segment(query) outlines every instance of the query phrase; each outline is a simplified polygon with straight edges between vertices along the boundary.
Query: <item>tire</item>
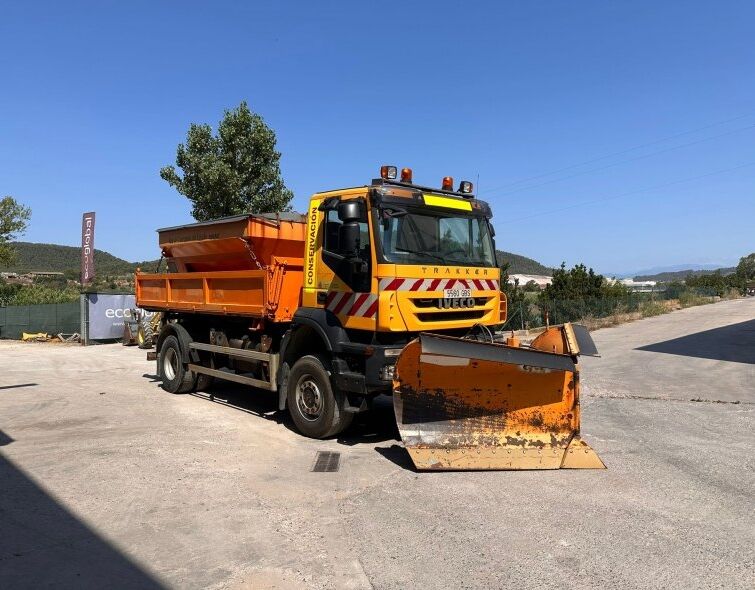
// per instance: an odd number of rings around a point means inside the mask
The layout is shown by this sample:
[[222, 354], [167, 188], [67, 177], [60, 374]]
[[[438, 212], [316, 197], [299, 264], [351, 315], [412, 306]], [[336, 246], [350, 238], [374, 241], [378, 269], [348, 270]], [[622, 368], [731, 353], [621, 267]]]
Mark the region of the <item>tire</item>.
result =
[[166, 337], [161, 347], [158, 357], [158, 374], [162, 382], [161, 387], [166, 391], [173, 393], [185, 393], [194, 389], [196, 382], [196, 375], [192, 372], [188, 370], [187, 365], [182, 362], [182, 351], [178, 340], [175, 336], [171, 335]]
[[340, 433], [349, 426], [353, 418], [353, 414], [344, 411], [345, 396], [340, 392], [334, 392], [327, 369], [329, 362], [318, 356], [308, 355], [296, 360], [287, 379], [287, 403], [289, 411], [297, 429], [303, 435], [311, 438], [322, 439]]
[[139, 325], [137, 333], [136, 341], [139, 348], [142, 349], [148, 348], [146, 335], [143, 326]]
[[153, 329], [149, 319], [144, 315], [139, 318], [139, 323], [137, 335], [137, 344], [140, 349], [150, 349], [153, 345]]

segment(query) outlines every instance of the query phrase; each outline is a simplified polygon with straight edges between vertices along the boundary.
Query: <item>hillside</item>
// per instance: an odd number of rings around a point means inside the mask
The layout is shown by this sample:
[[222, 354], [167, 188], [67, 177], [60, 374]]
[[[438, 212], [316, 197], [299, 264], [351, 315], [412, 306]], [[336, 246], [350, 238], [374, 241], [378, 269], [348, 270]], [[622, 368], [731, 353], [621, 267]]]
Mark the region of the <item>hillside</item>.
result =
[[[12, 267], [0, 267], [0, 271], [25, 272], [33, 271], [78, 272], [80, 265], [80, 247], [49, 244], [22, 242], [15, 242], [15, 246], [18, 254], [16, 262]], [[114, 256], [107, 252], [95, 249], [95, 266], [97, 274], [115, 276], [132, 274], [139, 265], [146, 270], [154, 269], [158, 261], [136, 262], [130, 262]], [[500, 262], [506, 261], [510, 263], [509, 274], [528, 274], [551, 275], [553, 270], [532, 259], [521, 255], [498, 250], [497, 254]]]
[[507, 262], [511, 265], [508, 270], [509, 274], [525, 274], [544, 275], [549, 276], [553, 274], [553, 269], [546, 267], [535, 260], [524, 256], [504, 251], [496, 250], [497, 257], [499, 263]]
[[[74, 272], [78, 273], [80, 266], [80, 247], [38, 243], [14, 242], [17, 253], [17, 258], [15, 264], [9, 267], [0, 267], [0, 271], [24, 272], [35, 271]], [[156, 267], [157, 261], [132, 263], [100, 250], [95, 250], [95, 268], [98, 275], [106, 275], [115, 276], [132, 274], [138, 266], [142, 266], [146, 269]]]
[[690, 269], [677, 271], [665, 272], [648, 275], [639, 275], [634, 277], [634, 280], [639, 281], [652, 281], [663, 282], [682, 281], [689, 275], [695, 276], [712, 274], [716, 272], [719, 272], [724, 275], [732, 274], [737, 269], [734, 267], [727, 267], [713, 270], [694, 270]]

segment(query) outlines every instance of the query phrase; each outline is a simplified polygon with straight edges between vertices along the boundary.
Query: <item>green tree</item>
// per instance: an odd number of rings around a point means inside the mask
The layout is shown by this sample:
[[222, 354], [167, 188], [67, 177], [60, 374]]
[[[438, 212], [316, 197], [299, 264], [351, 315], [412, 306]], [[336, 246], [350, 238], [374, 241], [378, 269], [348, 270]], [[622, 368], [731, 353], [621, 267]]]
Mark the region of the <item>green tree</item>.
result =
[[601, 317], [610, 314], [629, 301], [628, 290], [622, 283], [614, 281], [610, 282], [583, 264], [579, 264], [568, 270], [563, 262], [561, 267], [554, 271], [551, 284], [547, 285], [538, 295], [538, 303], [544, 315], [547, 311], [551, 323], [557, 323], [576, 320], [590, 315]]
[[22, 233], [26, 230], [31, 214], [30, 208], [25, 207], [9, 196], [5, 196], [0, 201], [0, 265], [5, 266], [9, 266], [14, 262], [16, 255], [15, 249], [10, 242], [16, 239], [18, 235]]
[[603, 294], [603, 285], [605, 281], [603, 276], [595, 273], [592, 268], [588, 269], [584, 264], [579, 264], [567, 270], [563, 262], [560, 267], [554, 271], [551, 283], [542, 290], [540, 300], [562, 301], [571, 300], [582, 300], [594, 298], [600, 298]]
[[177, 145], [176, 165], [183, 171], [181, 176], [173, 165], [164, 167], [160, 170], [160, 176], [192, 202], [192, 215], [198, 222], [234, 214], [276, 212], [287, 210], [294, 195], [285, 185], [281, 177], [279, 162], [281, 154], [276, 149], [276, 135], [260, 116], [250, 110], [246, 102], [241, 102], [238, 108], [226, 111], [218, 126], [217, 135], [213, 135], [211, 127], [206, 124], [192, 124], [188, 130], [186, 143]]
[[741, 258], [736, 268], [735, 274], [745, 281], [749, 281], [755, 279], [755, 252]]
[[687, 287], [694, 289], [706, 294], [722, 296], [728, 292], [730, 288], [734, 287], [736, 275], [723, 276], [719, 269], [714, 272], [709, 274], [692, 275], [691, 274], [686, 277], [684, 282]]

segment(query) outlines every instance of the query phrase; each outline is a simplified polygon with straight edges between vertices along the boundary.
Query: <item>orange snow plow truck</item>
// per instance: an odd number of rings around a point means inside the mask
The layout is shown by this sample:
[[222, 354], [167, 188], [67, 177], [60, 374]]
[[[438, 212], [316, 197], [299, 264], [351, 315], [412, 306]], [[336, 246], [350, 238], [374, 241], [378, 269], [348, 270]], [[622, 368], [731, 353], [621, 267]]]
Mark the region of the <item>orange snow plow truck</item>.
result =
[[579, 436], [580, 422], [578, 355], [597, 353], [587, 329], [574, 323], [549, 327], [526, 346], [496, 330], [506, 319], [506, 298], [501, 291], [488, 204], [472, 196], [472, 184], [463, 180], [455, 191], [450, 176], [443, 179], [441, 190], [413, 184], [411, 169], [382, 166], [381, 176], [369, 185], [313, 194], [306, 214], [248, 214], [157, 230], [167, 273], [136, 273], [136, 303], [143, 309], [162, 312], [163, 319], [156, 344], [159, 377], [165, 390], [175, 393], [207, 388], [215, 377], [276, 392], [280, 411], [287, 408], [299, 433], [312, 438], [331, 437], [348, 427], [356, 413], [367, 411], [378, 395], [392, 394], [398, 430], [415, 466], [421, 470], [604, 468], [600, 458]]

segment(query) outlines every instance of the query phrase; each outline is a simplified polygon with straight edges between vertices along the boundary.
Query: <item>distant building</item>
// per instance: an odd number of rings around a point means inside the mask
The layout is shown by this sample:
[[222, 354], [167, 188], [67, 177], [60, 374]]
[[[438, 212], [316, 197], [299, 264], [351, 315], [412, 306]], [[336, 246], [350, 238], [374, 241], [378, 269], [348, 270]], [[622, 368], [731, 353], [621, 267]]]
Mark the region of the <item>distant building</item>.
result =
[[523, 287], [532, 280], [541, 290], [552, 282], [552, 276], [543, 275], [517, 274], [508, 275], [510, 282], [518, 281], [520, 287]]
[[633, 279], [621, 279], [617, 281], [627, 287], [631, 292], [656, 292], [665, 290], [665, 288], [656, 281], [636, 281]]
[[34, 271], [27, 273], [29, 277], [35, 278], [47, 278], [64, 277], [64, 272], [47, 271]]

